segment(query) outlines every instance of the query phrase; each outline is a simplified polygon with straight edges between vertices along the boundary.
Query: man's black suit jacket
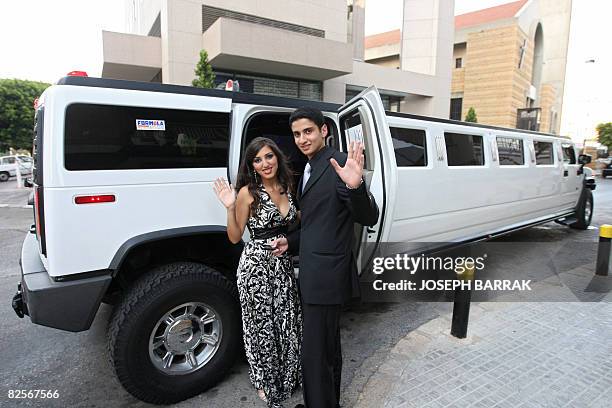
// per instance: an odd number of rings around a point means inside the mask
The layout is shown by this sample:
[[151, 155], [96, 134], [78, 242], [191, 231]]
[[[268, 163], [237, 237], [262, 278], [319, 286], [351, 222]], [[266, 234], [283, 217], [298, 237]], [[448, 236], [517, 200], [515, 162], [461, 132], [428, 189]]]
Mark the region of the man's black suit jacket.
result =
[[309, 304], [341, 304], [360, 293], [356, 263], [352, 250], [354, 241], [354, 222], [369, 226], [377, 223], [379, 212], [375, 200], [367, 190], [364, 183], [355, 190], [348, 189], [328, 160], [332, 157], [343, 167], [347, 159], [347, 155], [325, 146], [310, 160], [311, 174], [302, 192], [302, 180], [298, 186], [298, 200], [301, 213], [300, 228], [288, 235], [289, 250], [295, 254], [299, 247], [299, 283], [302, 301]]

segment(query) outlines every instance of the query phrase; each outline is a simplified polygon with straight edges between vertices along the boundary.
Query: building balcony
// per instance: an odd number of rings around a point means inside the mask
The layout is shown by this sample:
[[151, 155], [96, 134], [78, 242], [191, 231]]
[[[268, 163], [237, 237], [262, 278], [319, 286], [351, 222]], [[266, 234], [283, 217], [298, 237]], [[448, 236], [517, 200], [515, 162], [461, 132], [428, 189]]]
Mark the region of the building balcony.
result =
[[157, 37], [103, 31], [102, 35], [103, 43], [103, 62], [102, 77], [150, 82], [159, 75], [162, 65], [161, 39]]
[[351, 73], [353, 65], [352, 52], [352, 44], [341, 42], [244, 21], [238, 21], [221, 17], [203, 33], [202, 46], [208, 53], [210, 63], [217, 70], [226, 70], [265, 74], [320, 81], [326, 80]]

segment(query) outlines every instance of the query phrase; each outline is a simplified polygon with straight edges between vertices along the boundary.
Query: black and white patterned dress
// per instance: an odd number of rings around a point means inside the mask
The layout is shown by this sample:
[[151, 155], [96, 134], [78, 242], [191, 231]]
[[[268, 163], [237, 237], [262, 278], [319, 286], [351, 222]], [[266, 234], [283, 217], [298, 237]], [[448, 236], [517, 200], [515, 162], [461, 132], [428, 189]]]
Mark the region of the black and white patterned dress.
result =
[[300, 352], [302, 333], [302, 320], [300, 303], [291, 259], [288, 254], [278, 257], [273, 255], [261, 246], [268, 239], [253, 239], [255, 232], [255, 237], [265, 235], [280, 236], [276, 232], [294, 221], [297, 216], [297, 209], [289, 193], [289, 211], [284, 218], [279, 210], [263, 187], [259, 186], [260, 204], [255, 214], [250, 216], [247, 223], [252, 238], [245, 246], [239, 262], [237, 274], [237, 283], [241, 305], [245, 348], [250, 368], [250, 380], [255, 388], [264, 390], [269, 407], [281, 407], [280, 402], [291, 396], [292, 392], [301, 384], [301, 373]]

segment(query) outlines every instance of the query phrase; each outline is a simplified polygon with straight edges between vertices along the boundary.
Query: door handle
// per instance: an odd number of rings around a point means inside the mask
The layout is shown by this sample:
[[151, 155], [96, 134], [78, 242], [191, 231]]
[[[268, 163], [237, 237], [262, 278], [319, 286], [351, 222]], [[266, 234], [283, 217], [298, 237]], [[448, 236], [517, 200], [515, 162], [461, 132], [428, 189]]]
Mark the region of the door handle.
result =
[[564, 177], [567, 177], [568, 175], [568, 170], [564, 170]]
[[376, 230], [368, 227], [366, 230], [368, 234], [371, 234], [376, 232]]

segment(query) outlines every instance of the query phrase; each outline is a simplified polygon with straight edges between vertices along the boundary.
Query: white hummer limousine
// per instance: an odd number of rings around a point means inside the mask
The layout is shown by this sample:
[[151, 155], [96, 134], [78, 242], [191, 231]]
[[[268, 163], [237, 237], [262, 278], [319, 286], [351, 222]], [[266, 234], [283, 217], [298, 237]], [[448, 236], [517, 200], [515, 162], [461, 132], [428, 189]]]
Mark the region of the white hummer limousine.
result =
[[108, 328], [110, 358], [121, 384], [135, 397], [153, 403], [173, 403], [197, 394], [221, 380], [233, 363], [241, 344], [240, 314], [234, 277], [242, 245], [232, 245], [226, 235], [226, 215], [210, 184], [220, 176], [234, 182], [244, 148], [255, 136], [271, 137], [287, 155], [298, 180], [307, 161], [294, 144], [288, 121], [290, 113], [299, 106], [313, 106], [323, 110], [330, 133], [325, 143], [343, 151], [351, 139], [364, 140], [366, 181], [381, 210], [376, 226], [355, 229], [360, 252], [382, 242], [462, 242], [485, 239], [539, 223], [559, 220], [579, 229], [589, 226], [593, 207], [591, 184], [585, 182], [582, 167], [589, 157], [578, 157], [571, 139], [548, 134], [494, 127], [385, 111], [377, 90], [371, 87], [343, 105], [188, 87], [82, 77], [65, 77], [45, 91], [39, 100], [34, 131], [34, 224], [24, 240], [21, 256], [22, 278], [12, 304], [18, 316], [28, 315], [33, 323], [75, 332], [89, 329], [102, 301], [115, 307]]

